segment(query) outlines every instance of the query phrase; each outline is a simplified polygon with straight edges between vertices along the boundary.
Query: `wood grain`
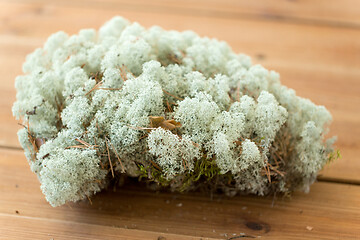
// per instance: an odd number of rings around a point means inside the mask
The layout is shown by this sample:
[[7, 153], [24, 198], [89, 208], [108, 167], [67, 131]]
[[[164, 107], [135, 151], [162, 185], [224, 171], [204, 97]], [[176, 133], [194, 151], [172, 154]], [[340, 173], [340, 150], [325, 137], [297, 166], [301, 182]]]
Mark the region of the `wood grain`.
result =
[[[0, 239], [159, 239], [229, 239], [246, 235], [245, 239], [257, 238], [266, 239], [360, 239], [360, 130], [360, 11], [357, 0], [262, 0], [255, 1], [207, 0], [190, 1], [160, 0], [0, 0], [0, 218]], [[254, 62], [279, 72], [285, 85], [295, 89], [298, 95], [309, 98], [318, 104], [324, 105], [332, 112], [334, 119], [330, 134], [339, 136], [338, 145], [344, 158], [322, 170], [319, 182], [312, 185], [310, 194], [296, 193], [289, 199], [271, 196], [267, 197], [241, 196], [230, 198], [214, 195], [212, 200], [208, 195], [197, 193], [182, 194], [163, 192], [152, 192], [135, 185], [102, 192], [93, 198], [91, 206], [88, 201], [53, 208], [48, 204], [40, 190], [37, 176], [31, 172], [23, 153], [19, 148], [16, 132], [19, 127], [11, 112], [11, 106], [15, 99], [14, 78], [19, 75], [26, 55], [42, 45], [51, 33], [60, 30], [73, 34], [84, 28], [97, 28], [114, 15], [121, 15], [146, 27], [160, 25], [166, 29], [185, 30], [191, 29], [203, 36], [213, 37], [226, 41], [237, 52], [243, 52], [251, 56]]]
[[[13, 239], [21, 239], [25, 240], [42, 239], [50, 240], [53, 239], [59, 240], [60, 239], [81, 239], [85, 240], [112, 239], [123, 239], [136, 240], [151, 239], [155, 240], [168, 239], [176, 240], [189, 239], [195, 239], [192, 236], [150, 231], [145, 231], [134, 229], [121, 228], [114, 226], [108, 226], [93, 224], [87, 224], [78, 222], [66, 221], [61, 221], [54, 219], [29, 217], [19, 216], [20, 215], [15, 216], [12, 214], [0, 214], [0, 223], [2, 223], [0, 227], [0, 239], [8, 240]], [[210, 240], [215, 238], [204, 238]]]
[[[341, 27], [349, 27], [360, 28], [360, 8], [356, 7], [358, 4], [358, 0], [260, 0], [255, 1], [241, 0], [234, 1], [232, 0], [199, 0], [195, 1], [189, 0], [182, 0], [181, 2], [174, 0], [154, 0], [150, 1], [144, 0], [77, 0], [79, 1], [65, 0], [60, 1], [54, 0], [33, 0], [30, 2], [59, 6], [70, 6], [83, 8], [85, 4], [87, 8], [103, 8], [121, 10], [135, 10], [141, 12], [145, 12], [150, 11], [158, 13], [168, 13], [182, 15], [205, 16], [211, 16], [227, 18], [249, 18], [274, 21], [314, 24], [329, 25]], [[26, 0], [10, 0], [13, 2], [29, 2]]]
[[108, 239], [117, 235], [132, 239], [140, 239], [140, 235], [147, 239], [155, 239], [159, 236], [169, 237], [166, 239], [184, 239], [188, 236], [203, 238], [210, 237], [218, 239], [227, 239], [241, 234], [268, 239], [354, 239], [360, 235], [360, 186], [326, 183], [320, 182], [313, 185], [309, 194], [295, 193], [291, 199], [267, 197], [242, 196], [231, 198], [215, 195], [212, 201], [208, 195], [198, 193], [184, 194], [168, 193], [164, 192], [158, 193], [133, 186], [118, 189], [114, 192], [110, 190], [101, 193], [94, 197], [91, 206], [87, 201], [56, 208], [52, 208], [45, 200], [39, 188], [39, 184], [35, 175], [29, 171], [29, 167], [21, 151], [7, 150], [0, 150], [0, 229], [0, 236], [5, 236], [9, 239], [27, 239], [27, 233], [37, 239], [70, 239], [97, 239], [101, 238]]
[[75, 33], [81, 28], [92, 27], [97, 28], [112, 16], [120, 14], [131, 20], [135, 20], [148, 27], [154, 24], [160, 25], [167, 29], [175, 29], [179, 30], [192, 29], [203, 36], [217, 37], [228, 42], [236, 52], [244, 52], [251, 55], [255, 63], [260, 63], [269, 68], [280, 72], [284, 84], [295, 89], [299, 95], [311, 99], [318, 104], [325, 105], [330, 111], [334, 117], [330, 135], [337, 135], [339, 139], [336, 146], [342, 151], [343, 158], [324, 170], [322, 174], [324, 179], [338, 179], [342, 181], [360, 183], [360, 163], [359, 159], [360, 153], [360, 84], [358, 80], [360, 76], [360, 31], [356, 29], [342, 28], [335, 28], [327, 26], [316, 26], [288, 23], [279, 23], [264, 21], [257, 21], [246, 19], [227, 19], [210, 16], [182, 16], [165, 13], [141, 12], [133, 10], [122, 10], [86, 8], [80, 11], [77, 7], [60, 5], [56, 7], [43, 4], [30, 4], [2, 2], [0, 8], [1, 23], [0, 28], [0, 63], [6, 67], [0, 69], [2, 87], [0, 91], [0, 130], [4, 133], [0, 135], [0, 144], [4, 146], [19, 147], [15, 132], [19, 127], [11, 115], [11, 106], [14, 100], [15, 92], [13, 85], [15, 76], [21, 73], [21, 66], [26, 54], [42, 44], [50, 34], [58, 30], [64, 30], [70, 34]]

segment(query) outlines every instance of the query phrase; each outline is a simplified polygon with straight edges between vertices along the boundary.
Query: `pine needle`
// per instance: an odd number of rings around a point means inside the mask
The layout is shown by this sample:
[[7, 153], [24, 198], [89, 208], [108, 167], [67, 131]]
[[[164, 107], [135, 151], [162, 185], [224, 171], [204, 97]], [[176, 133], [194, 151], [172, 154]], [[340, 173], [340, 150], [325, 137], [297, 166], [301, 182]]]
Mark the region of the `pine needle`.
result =
[[126, 126], [128, 127], [135, 130], [153, 130], [157, 128], [151, 128], [141, 127], [137, 127], [129, 125]]
[[126, 73], [124, 69], [124, 65], [118, 69], [120, 69], [120, 75], [124, 82], [127, 81], [127, 77]]
[[92, 204], [92, 202], [89, 196], [87, 194], [86, 196], [90, 203], [91, 206]]
[[122, 67], [135, 78], [136, 76], [128, 69], [126, 65], [122, 64]]
[[[34, 154], [35, 156], [38, 151], [39, 150], [36, 144], [35, 139], [31, 133], [30, 130], [29, 123], [27, 120], [27, 126], [25, 128], [27, 129], [28, 137], [29, 142], [31, 143], [35, 152], [35, 154]], [[35, 157], [36, 159], [36, 156]]]
[[120, 90], [123, 88], [97, 88], [97, 90]]
[[283, 177], [284, 177], [284, 173], [278, 170], [276, 169], [278, 168], [273, 167], [270, 163], [269, 166], [271, 169], [272, 170], [274, 171]]
[[240, 102], [240, 81], [239, 81], [236, 91], [236, 97], [239, 102]]
[[85, 95], [86, 96], [92, 92], [93, 91], [97, 89], [97, 88], [103, 84], [103, 82], [101, 81], [97, 83], [93, 88], [88, 91]]
[[88, 147], [90, 147], [92, 146], [88, 143], [84, 141], [79, 139], [75, 139], [75, 140], [84, 145]]
[[108, 140], [110, 144], [113, 149], [114, 152], [121, 166], [123, 174], [124, 172], [125, 174], [125, 170], [123, 165], [121, 161], [115, 148], [111, 142], [108, 138], [106, 138], [107, 142]]
[[114, 177], [114, 173], [112, 163], [111, 161], [109, 149], [107, 141], [105, 141], [108, 155], [108, 158], [111, 170], [112, 174], [113, 179]]
[[173, 112], [173, 111], [167, 99], [166, 101], [169, 112]]
[[[94, 149], [98, 147], [98, 145], [92, 145], [80, 139], [76, 139], [74, 140], [82, 144], [87, 148], [91, 148]], [[80, 145], [74, 145], [77, 146], [82, 146]], [[70, 146], [73, 147], [75, 146]]]
[[170, 93], [163, 89], [162, 90], [163, 92], [168, 95], [175, 98], [176, 99], [180, 100], [184, 100], [185, 99], [176, 96]]
[[148, 137], [148, 134], [146, 134], [142, 136], [137, 140], [140, 141], [140, 140], [145, 138]]
[[154, 167], [160, 171], [162, 171], [162, 170], [156, 163], [151, 160], [149, 160]]
[[270, 164], [267, 162], [266, 163], [265, 167], [264, 165], [265, 171], [265, 175], [266, 173], [269, 182], [271, 183], [271, 175], [270, 170], [268, 165]]
[[87, 147], [83, 145], [73, 145], [68, 147], [67, 147], [64, 149], [75, 148], [86, 149]]

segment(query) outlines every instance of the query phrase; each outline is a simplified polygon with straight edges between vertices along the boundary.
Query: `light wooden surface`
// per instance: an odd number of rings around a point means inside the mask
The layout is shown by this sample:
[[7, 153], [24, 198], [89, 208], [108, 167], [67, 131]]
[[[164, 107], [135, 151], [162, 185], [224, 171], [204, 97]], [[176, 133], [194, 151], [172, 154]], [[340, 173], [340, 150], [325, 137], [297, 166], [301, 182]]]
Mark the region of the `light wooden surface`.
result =
[[131, 235], [131, 229], [140, 230], [133, 233], [135, 239], [146, 232], [151, 232], [149, 239], [155, 239], [159, 236], [165, 236], [169, 233], [174, 234], [179, 237], [192, 236], [226, 239], [244, 233], [250, 236], [261, 236], [266, 239], [299, 239], [303, 238], [322, 239], [353, 239], [360, 231], [360, 186], [321, 182], [314, 184], [309, 194], [297, 193], [291, 199], [273, 198], [273, 196], [262, 198], [243, 196], [232, 198], [221, 196], [214, 196], [212, 201], [208, 196], [197, 193], [186, 194], [156, 193], [137, 188], [118, 189], [115, 193], [111, 190], [98, 194], [92, 201], [92, 205], [86, 202], [55, 208], [46, 203], [40, 190], [38, 181], [35, 175], [30, 172], [21, 152], [13, 150], [1, 150], [0, 168], [0, 187], [6, 193], [0, 196], [0, 229], [6, 237], [15, 237], [19, 233], [23, 236], [26, 232], [31, 233], [30, 227], [34, 226], [33, 233], [43, 237], [49, 234], [56, 239], [61, 239], [72, 234], [86, 240], [89, 235], [94, 238], [110, 238], [117, 233], [121, 236]]
[[[269, 239], [360, 239], [360, 22], [360, 3], [355, 0], [326, 0], [259, 1], [201, 0], [197, 1], [133, 0], [69, 0], [57, 1], [35, 0], [2, 0], [0, 4], [0, 107], [0, 239], [159, 239], [197, 239], [201, 238], [228, 239], [242, 234]], [[262, 64], [266, 67], [278, 71], [284, 84], [295, 89], [300, 96], [309, 98], [318, 104], [325, 105], [331, 112], [334, 118], [330, 134], [338, 136], [337, 146], [341, 151], [343, 158], [322, 170], [319, 182], [312, 186], [310, 194], [296, 193], [291, 200], [274, 198], [240, 197], [229, 199], [218, 196], [212, 201], [206, 196], [196, 193], [184, 195], [165, 193], [152, 193], [136, 188], [120, 189], [115, 193], [110, 191], [99, 194], [90, 206], [87, 202], [52, 209], [45, 201], [35, 175], [30, 170], [19, 146], [16, 134], [18, 126], [11, 113], [11, 106], [15, 99], [14, 78], [21, 73], [21, 65], [26, 55], [41, 45], [52, 32], [63, 30], [71, 34], [83, 28], [97, 28], [114, 15], [120, 15], [148, 27], [155, 24], [167, 29], [184, 30], [191, 29], [203, 36], [214, 37], [228, 42], [235, 51], [245, 53], [253, 57], [253, 62]]]

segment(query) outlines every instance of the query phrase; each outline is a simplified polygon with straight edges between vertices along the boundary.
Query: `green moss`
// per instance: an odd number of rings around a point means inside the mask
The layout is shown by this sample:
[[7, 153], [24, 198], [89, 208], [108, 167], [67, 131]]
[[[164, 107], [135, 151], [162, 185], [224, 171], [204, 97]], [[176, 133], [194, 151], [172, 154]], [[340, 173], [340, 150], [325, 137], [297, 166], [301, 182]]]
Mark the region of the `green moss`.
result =
[[333, 151], [329, 153], [327, 163], [328, 164], [332, 163], [337, 160], [341, 158], [342, 157], [339, 149], [335, 150], [337, 151]]

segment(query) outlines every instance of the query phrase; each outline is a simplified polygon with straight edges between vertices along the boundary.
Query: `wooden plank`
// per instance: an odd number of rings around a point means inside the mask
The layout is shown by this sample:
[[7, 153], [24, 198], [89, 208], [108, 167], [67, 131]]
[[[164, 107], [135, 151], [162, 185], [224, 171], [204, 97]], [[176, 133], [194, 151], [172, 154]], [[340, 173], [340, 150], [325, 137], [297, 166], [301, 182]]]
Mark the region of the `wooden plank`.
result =
[[[32, 0], [31, 3], [46, 3], [47, 5], [66, 6], [94, 8], [107, 8], [123, 10], [134, 10], [148, 12], [164, 12], [182, 15], [193, 15], [212, 16], [230, 18], [249, 18], [282, 21], [286, 21], [298, 23], [323, 24], [327, 24], [336, 26], [353, 27], [360, 28], [360, 8], [356, 7], [358, 4], [358, 0], [303, 0], [299, 1], [279, 0], [259, 0], [255, 1], [241, 0], [234, 1], [232, 0], [200, 0], [196, 1], [188, 0], [182, 0], [181, 2], [174, 0], [154, 0], [150, 1], [144, 0], [134, 0], [130, 1], [126, 0], [79, 0], [75, 1], [71, 0], [64, 0], [60, 1], [54, 0]], [[14, 0], [17, 2], [30, 2], [27, 0]]]
[[159, 14], [122, 10], [83, 9], [79, 12], [77, 8], [63, 7], [53, 7], [45, 5], [14, 4], [0, 3], [0, 16], [2, 16], [2, 25], [0, 25], [0, 33], [18, 37], [23, 36], [40, 37], [44, 40], [52, 33], [61, 29], [73, 34], [82, 28], [97, 28], [113, 16], [119, 14], [132, 20], [137, 21], [147, 27], [154, 25], [159, 25], [167, 29], [185, 30], [192, 29], [200, 34], [225, 40], [237, 51], [244, 51], [254, 56], [260, 56], [263, 63], [281, 64], [286, 67], [293, 65], [301, 65], [304, 70], [311, 71], [330, 71], [331, 74], [335, 73], [348, 74], [352, 82], [356, 82], [356, 78], [359, 73], [360, 59], [359, 54], [354, 54], [359, 48], [360, 31], [352, 29], [338, 29], [329, 27], [307, 26], [283, 23], [263, 22], [248, 20], [241, 20], [191, 16], [181, 17], [167, 13]]
[[[45, 218], [26, 217], [10, 214], [0, 214], [0, 239], [12, 240], [11, 239], [23, 240], [27, 239], [31, 240], [36, 239], [57, 240], [62, 239], [72, 239], [95, 240], [102, 239], [106, 240], [121, 239], [137, 240], [152, 239], [172, 239], [176, 240], [189, 239], [194, 239], [193, 237], [184, 235], [155, 232], [132, 229], [121, 228], [114, 226], [109, 226], [90, 224], [68, 221], [62, 221]], [[204, 238], [210, 240], [214, 238]]]
[[[304, 70], [313, 74], [322, 73], [345, 75], [349, 83], [356, 83], [360, 66], [360, 56], [354, 53], [360, 49], [360, 31], [352, 29], [339, 29], [327, 27], [306, 26], [282, 23], [263, 22], [248, 20], [225, 19], [210, 17], [198, 17], [190, 16], [182, 17], [165, 14], [143, 13], [135, 11], [126, 11], [91, 9], [84, 9], [79, 12], [77, 8], [59, 7], [54, 8], [44, 5], [35, 5], [0, 3], [0, 14], [2, 21], [0, 28], [0, 34], [21, 37], [40, 37], [43, 41], [52, 33], [59, 30], [63, 30], [71, 34], [82, 28], [97, 28], [112, 16], [120, 14], [147, 27], [154, 25], [159, 25], [167, 29], [185, 30], [192, 29], [200, 34], [225, 40], [238, 52], [245, 52], [253, 56], [258, 56], [262, 59], [258, 61], [266, 65], [276, 66], [280, 65], [285, 68], [300, 67]], [[352, 87], [348, 87], [346, 90], [355, 92]]]
[[14, 97], [13, 80], [16, 75], [20, 74], [20, 65], [24, 60], [25, 54], [43, 43], [48, 35], [55, 31], [62, 29], [69, 33], [74, 33], [85, 27], [98, 27], [113, 15], [120, 14], [131, 20], [135, 20], [148, 27], [155, 24], [160, 25], [167, 29], [175, 29], [179, 30], [192, 29], [196, 31], [201, 35], [220, 38], [228, 42], [236, 52], [245, 52], [254, 58], [254, 62], [260, 63], [269, 68], [280, 72], [284, 84], [297, 90], [298, 95], [312, 99], [317, 104], [325, 105], [332, 113], [334, 117], [334, 122], [331, 129], [331, 134], [338, 135], [339, 139], [337, 146], [342, 150], [343, 158], [323, 172], [324, 177], [343, 181], [360, 182], [360, 162], [358, 161], [360, 152], [360, 96], [359, 91], [360, 55], [356, 53], [360, 50], [360, 31], [351, 29], [301, 25], [285, 23], [263, 22], [249, 20], [208, 17], [179, 16], [165, 13], [159, 14], [125, 10], [99, 9], [80, 9], [73, 7], [54, 7], [42, 5], [12, 4], [2, 2], [0, 6], [0, 14], [2, 21], [0, 32], [0, 62], [4, 67], [0, 69], [2, 87], [0, 91], [1, 112], [0, 121], [0, 130], [4, 133], [0, 137], [0, 145], [14, 147], [18, 147], [17, 138], [15, 132], [19, 127], [11, 116], [10, 110]]
[[45, 200], [39, 188], [39, 184], [35, 175], [30, 172], [27, 162], [20, 151], [0, 149], [0, 230], [1, 236], [24, 238], [29, 234], [43, 238], [65, 238], [74, 234], [76, 239], [110, 237], [116, 236], [125, 238], [132, 235], [137, 240], [145, 231], [150, 233], [144, 237], [156, 239], [152, 236], [171, 234], [168, 239], [177, 236], [210, 237], [218, 239], [226, 239], [243, 234], [256, 237], [266, 237], [266, 239], [354, 239], [360, 234], [360, 186], [318, 182], [313, 185], [309, 194], [295, 193], [291, 199], [267, 197], [243, 196], [229, 198], [215, 194], [212, 201], [208, 195], [197, 193], [182, 194], [161, 192], [153, 192], [133, 186], [119, 189], [115, 192], [109, 190], [101, 193], [94, 197], [91, 206], [87, 201], [56, 208], [52, 208]]

